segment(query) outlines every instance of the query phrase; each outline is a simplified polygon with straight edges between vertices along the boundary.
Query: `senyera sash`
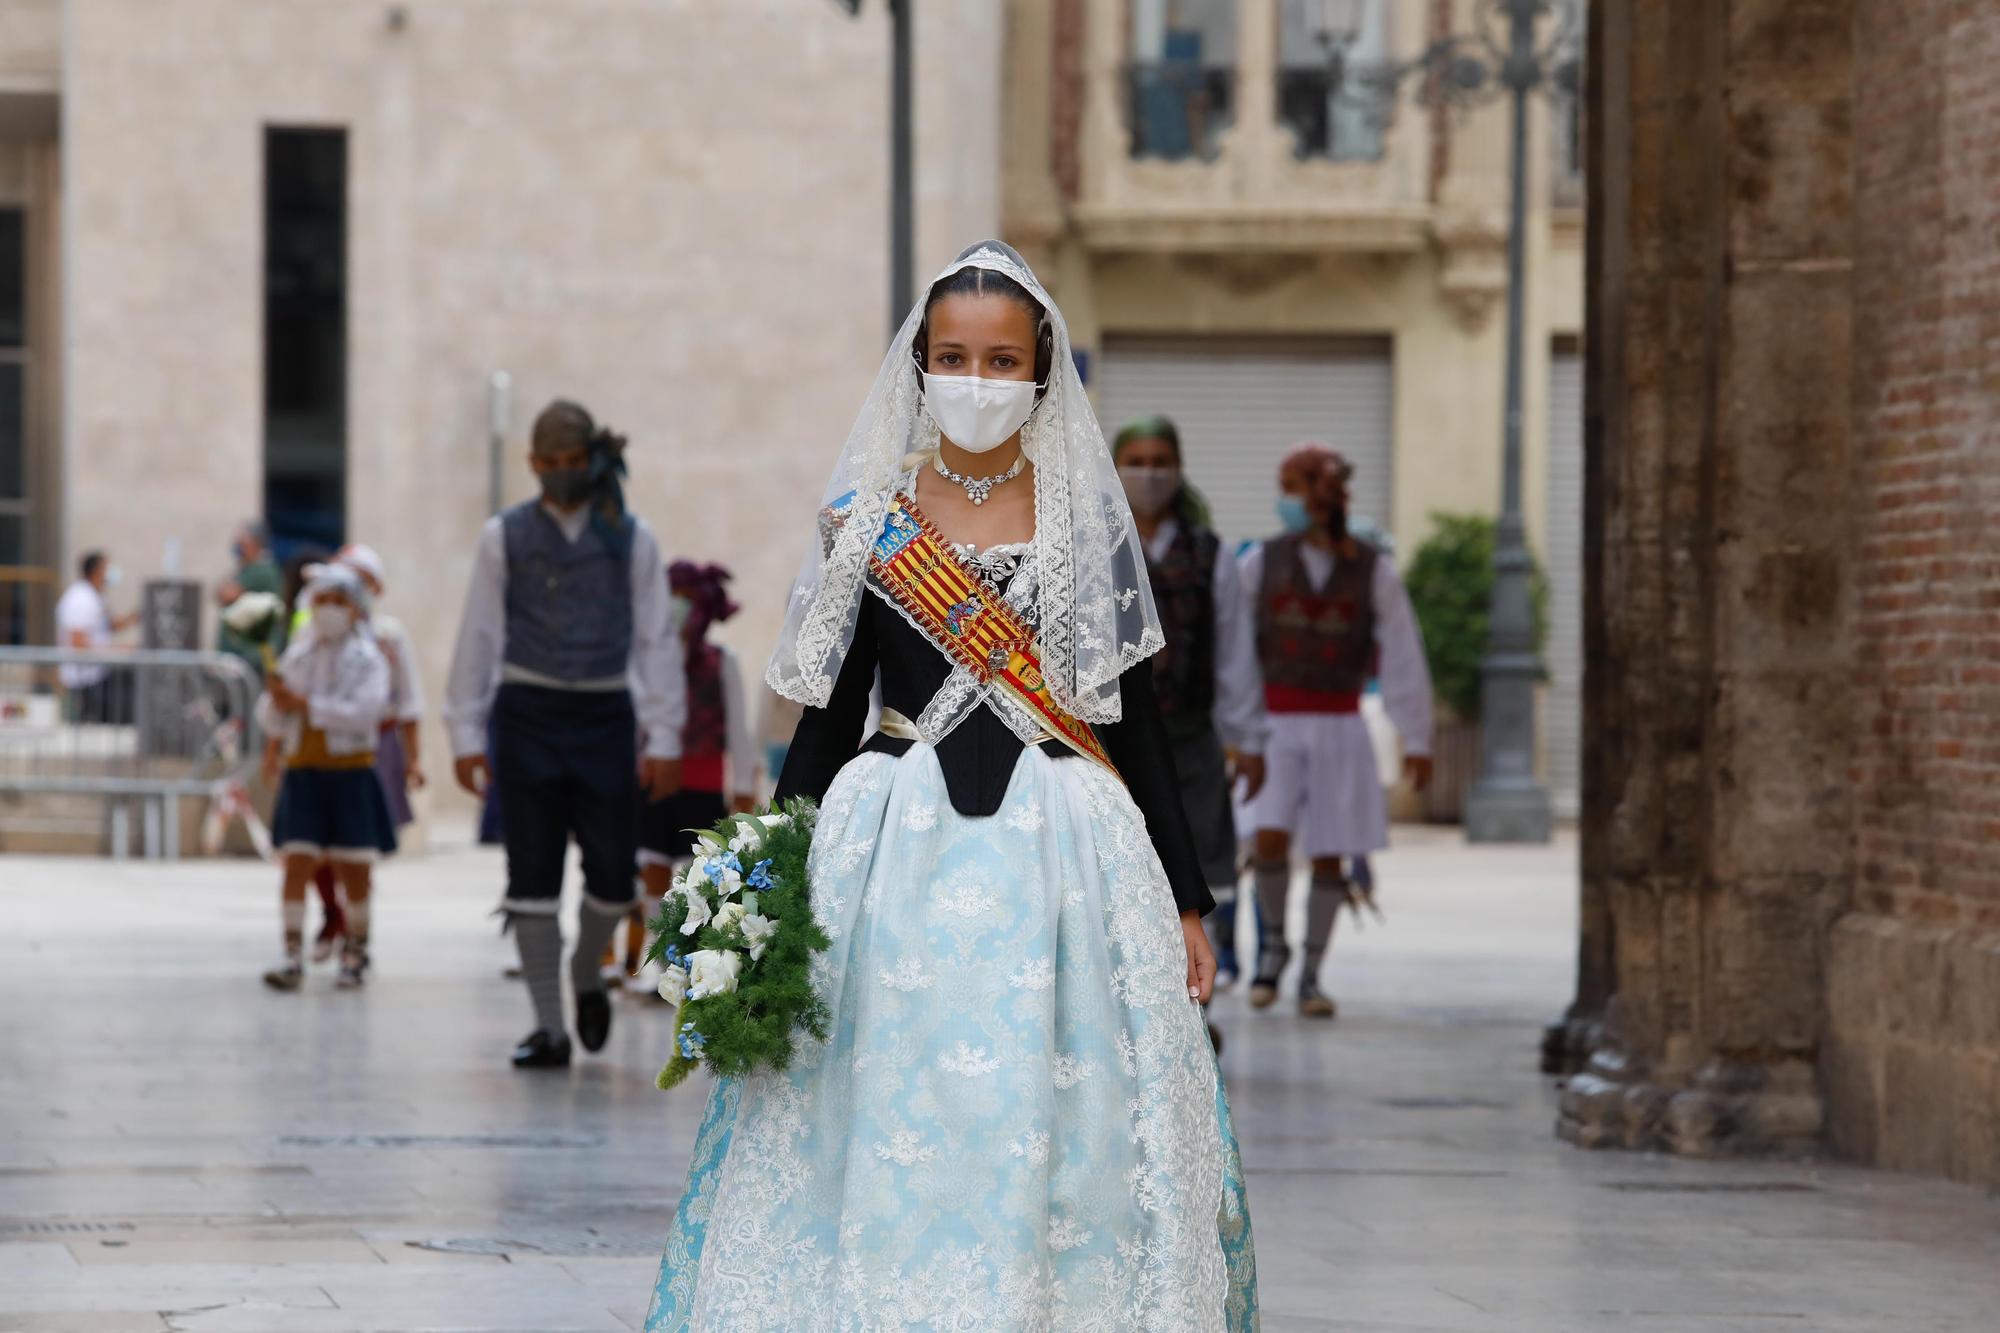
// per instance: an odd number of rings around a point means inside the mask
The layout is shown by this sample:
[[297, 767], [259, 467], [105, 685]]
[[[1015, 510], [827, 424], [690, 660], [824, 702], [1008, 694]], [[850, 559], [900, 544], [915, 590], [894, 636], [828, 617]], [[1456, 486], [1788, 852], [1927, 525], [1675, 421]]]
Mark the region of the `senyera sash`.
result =
[[870, 570], [875, 579], [936, 646], [982, 684], [998, 684], [1033, 711], [1052, 736], [1116, 774], [1116, 768], [1092, 728], [1059, 706], [1049, 693], [1035, 649], [1033, 628], [980, 576], [906, 494], [891, 498], [885, 523], [870, 552]]

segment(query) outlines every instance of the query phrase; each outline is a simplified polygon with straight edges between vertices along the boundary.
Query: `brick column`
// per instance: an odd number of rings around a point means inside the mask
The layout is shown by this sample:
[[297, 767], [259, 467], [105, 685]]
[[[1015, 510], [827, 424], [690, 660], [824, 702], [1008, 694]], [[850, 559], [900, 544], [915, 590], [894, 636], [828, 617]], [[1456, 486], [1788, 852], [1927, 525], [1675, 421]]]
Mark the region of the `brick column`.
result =
[[1772, 5], [1726, 0], [1599, 0], [1594, 7], [1589, 441], [1583, 989], [1571, 1029], [1590, 1057], [1562, 1094], [1560, 1132], [1579, 1143], [1703, 1153], [1806, 1150], [1819, 1143], [1824, 1115], [1817, 1075], [1829, 926], [1845, 904], [1851, 870], [1852, 550], [1849, 465], [1851, 0]]
[[1854, 909], [1836, 926], [1828, 954], [1829, 1022], [1823, 1077], [1830, 1102], [1830, 1142], [1843, 1155], [2000, 1186], [2000, 523], [2000, 120], [2000, 10], [1951, 0], [1856, 0], [1854, 461], [1857, 497]]

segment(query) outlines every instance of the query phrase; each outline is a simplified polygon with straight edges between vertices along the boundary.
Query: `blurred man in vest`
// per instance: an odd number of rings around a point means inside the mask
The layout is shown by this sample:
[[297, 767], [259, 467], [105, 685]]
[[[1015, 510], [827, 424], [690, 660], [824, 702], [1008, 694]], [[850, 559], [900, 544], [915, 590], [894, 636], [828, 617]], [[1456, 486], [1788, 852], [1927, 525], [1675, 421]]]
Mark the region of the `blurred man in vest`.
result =
[[[513, 1052], [516, 1068], [565, 1067], [572, 1057], [561, 1000], [558, 905], [571, 838], [583, 855], [584, 895], [571, 968], [578, 1040], [592, 1052], [607, 1040], [612, 1014], [597, 961], [633, 901], [638, 788], [660, 801], [678, 789], [685, 702], [681, 644], [671, 629], [661, 553], [651, 529], [623, 508], [624, 438], [600, 427], [578, 404], [558, 400], [535, 420], [530, 459], [542, 493], [486, 522], [447, 687], [447, 711], [458, 783], [477, 796], [497, 782], [505, 815], [508, 887], [501, 906], [517, 942], [538, 1025]], [[494, 742], [491, 772], [486, 753], [489, 716]], [[636, 752], [641, 727], [647, 738], [644, 757]]]
[[1433, 690], [1414, 614], [1392, 560], [1347, 530], [1350, 464], [1327, 445], [1309, 441], [1293, 447], [1279, 467], [1281, 534], [1249, 549], [1242, 558], [1242, 576], [1256, 606], [1257, 642], [1270, 726], [1265, 787], [1251, 806], [1254, 881], [1262, 918], [1258, 966], [1250, 996], [1258, 1009], [1273, 1004], [1290, 951], [1284, 937], [1286, 900], [1295, 843], [1311, 864], [1304, 960], [1298, 994], [1301, 1014], [1331, 1019], [1337, 1008], [1320, 987], [1319, 974], [1340, 908], [1358, 902], [1345, 862], [1387, 846], [1386, 796], [1360, 705], [1370, 676], [1379, 678], [1385, 710], [1403, 742], [1405, 776], [1420, 788], [1429, 781]]

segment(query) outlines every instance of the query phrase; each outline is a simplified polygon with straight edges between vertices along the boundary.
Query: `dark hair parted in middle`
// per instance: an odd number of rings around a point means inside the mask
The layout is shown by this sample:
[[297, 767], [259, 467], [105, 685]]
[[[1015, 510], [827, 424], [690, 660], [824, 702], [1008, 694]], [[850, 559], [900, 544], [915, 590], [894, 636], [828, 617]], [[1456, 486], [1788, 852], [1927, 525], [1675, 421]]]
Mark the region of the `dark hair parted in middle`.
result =
[[[935, 282], [926, 297], [924, 317], [915, 333], [912, 352], [919, 374], [928, 369], [930, 311], [946, 296], [992, 294], [1014, 301], [1037, 320], [1034, 376], [1039, 400], [1047, 391], [1054, 358], [1054, 328], [1043, 305], [1024, 286], [1005, 274], [975, 265], [962, 268]], [[1026, 270], [1026, 262], [1015, 250], [1000, 241], [988, 240], [967, 248], [957, 258], [961, 262], [985, 249], [1003, 254]]]

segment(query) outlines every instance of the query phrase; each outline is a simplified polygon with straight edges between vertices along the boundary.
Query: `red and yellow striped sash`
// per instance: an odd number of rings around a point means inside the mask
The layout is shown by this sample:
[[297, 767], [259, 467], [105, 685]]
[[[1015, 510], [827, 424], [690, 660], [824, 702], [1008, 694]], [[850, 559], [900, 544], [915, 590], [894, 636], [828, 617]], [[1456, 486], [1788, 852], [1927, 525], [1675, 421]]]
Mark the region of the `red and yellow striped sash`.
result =
[[1033, 628], [974, 570], [907, 495], [897, 495], [889, 504], [886, 521], [871, 550], [870, 567], [872, 575], [941, 650], [983, 684], [998, 682], [1032, 710], [1051, 733], [1079, 753], [1117, 771], [1091, 726], [1062, 709], [1050, 694], [1036, 654]]

